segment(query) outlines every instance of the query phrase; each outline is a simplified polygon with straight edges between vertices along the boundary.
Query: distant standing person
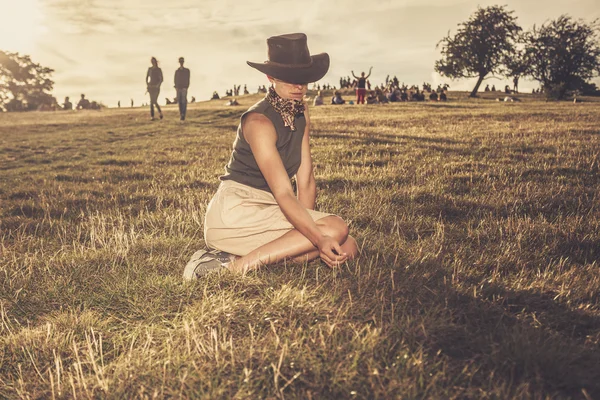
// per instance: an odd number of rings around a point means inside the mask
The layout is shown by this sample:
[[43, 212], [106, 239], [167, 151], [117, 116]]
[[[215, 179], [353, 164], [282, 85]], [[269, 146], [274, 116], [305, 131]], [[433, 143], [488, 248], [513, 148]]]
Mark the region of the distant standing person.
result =
[[159, 113], [160, 119], [163, 119], [163, 115], [158, 102], [158, 98], [160, 91], [160, 87], [163, 81], [163, 77], [162, 70], [158, 67], [158, 63], [156, 58], [152, 56], [151, 61], [152, 66], [148, 70], [146, 80], [147, 87], [147, 91], [150, 96], [150, 106], [151, 120], [155, 120], [154, 115], [154, 107], [155, 105]]
[[180, 57], [179, 60], [180, 67], [175, 71], [175, 75], [174, 80], [177, 98], [177, 102], [179, 107], [180, 116], [180, 120], [183, 121], [185, 120], [187, 108], [187, 94], [190, 82], [190, 70], [184, 67], [184, 57]]
[[372, 67], [370, 67], [369, 72], [369, 74], [365, 76], [365, 72], [361, 72], [361, 77], [357, 77], [354, 73], [355, 72], [351, 71], [353, 76], [357, 81], [356, 96], [357, 94], [357, 104], [364, 104], [365, 102], [366, 88], [366, 84], [367, 80], [370, 76], [371, 75]]

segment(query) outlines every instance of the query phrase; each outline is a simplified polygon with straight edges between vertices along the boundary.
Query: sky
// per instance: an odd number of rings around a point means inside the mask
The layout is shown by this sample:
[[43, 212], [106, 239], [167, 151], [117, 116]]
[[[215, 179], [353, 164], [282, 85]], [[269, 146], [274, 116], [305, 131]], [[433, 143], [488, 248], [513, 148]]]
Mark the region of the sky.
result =
[[[435, 45], [447, 34], [456, 32], [457, 25], [466, 20], [478, 8], [505, 2], [474, 0], [202, 0], [0, 0], [0, 49], [30, 55], [34, 61], [54, 69], [54, 95], [61, 101], [66, 95], [76, 100], [81, 93], [108, 106], [125, 105], [133, 98], [136, 105], [148, 101], [145, 84], [146, 72], [152, 56], [158, 59], [165, 77], [159, 101], [176, 96], [172, 84], [178, 57], [184, 56], [192, 74], [189, 95], [207, 101], [215, 89], [221, 95], [235, 84], [247, 84], [250, 92], [256, 92], [258, 85], [268, 84], [266, 77], [246, 64], [247, 60], [261, 62], [266, 59], [266, 40], [269, 36], [295, 32], [307, 33], [309, 50], [312, 54], [327, 52], [331, 59], [330, 71], [320, 82], [339, 86], [339, 77], [373, 69], [370, 81], [376, 84], [383, 82], [388, 74], [408, 84], [449, 83], [452, 90], [469, 90], [474, 84], [469, 80], [452, 81], [433, 72], [434, 61], [441, 56]], [[564, 14], [590, 22], [600, 16], [600, 0], [513, 0], [505, 5], [517, 15], [520, 26], [528, 29]], [[486, 82], [502, 88], [508, 81], [493, 78]], [[524, 81], [520, 84], [522, 91], [537, 87], [537, 83]]]

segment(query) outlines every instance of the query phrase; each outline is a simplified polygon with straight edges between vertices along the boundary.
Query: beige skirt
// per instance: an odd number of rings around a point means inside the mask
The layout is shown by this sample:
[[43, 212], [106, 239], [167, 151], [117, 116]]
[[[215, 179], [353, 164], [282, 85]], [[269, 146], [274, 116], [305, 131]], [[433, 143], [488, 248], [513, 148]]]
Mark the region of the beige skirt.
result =
[[[211, 248], [242, 256], [280, 237], [294, 228], [284, 215], [272, 194], [231, 180], [227, 180], [222, 182], [207, 208], [204, 225], [204, 235], [207, 246]], [[332, 214], [307, 209], [314, 221], [324, 218]]]

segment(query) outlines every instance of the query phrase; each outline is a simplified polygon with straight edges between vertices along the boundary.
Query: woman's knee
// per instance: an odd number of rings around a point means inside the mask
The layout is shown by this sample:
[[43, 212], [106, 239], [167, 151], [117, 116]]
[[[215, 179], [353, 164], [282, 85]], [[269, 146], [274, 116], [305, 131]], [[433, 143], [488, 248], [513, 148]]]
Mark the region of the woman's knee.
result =
[[344, 243], [348, 237], [349, 233], [349, 228], [343, 219], [334, 215], [332, 215], [321, 219], [317, 221], [317, 223], [323, 232], [325, 234], [332, 237], [337, 240], [340, 244]]
[[353, 259], [357, 257], [359, 253], [358, 245], [356, 241], [352, 236], [348, 235], [348, 236], [342, 247], [344, 250], [348, 255], [349, 259]]

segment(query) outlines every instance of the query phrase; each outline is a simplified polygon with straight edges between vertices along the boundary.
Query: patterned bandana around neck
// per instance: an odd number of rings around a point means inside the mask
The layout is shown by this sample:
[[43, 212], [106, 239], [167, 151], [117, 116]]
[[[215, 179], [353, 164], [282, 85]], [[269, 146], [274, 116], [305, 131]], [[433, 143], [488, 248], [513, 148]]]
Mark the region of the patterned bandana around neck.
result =
[[303, 114], [305, 111], [305, 107], [303, 102], [299, 100], [286, 100], [278, 95], [272, 86], [271, 86], [266, 96], [267, 100], [283, 119], [284, 126], [289, 127], [292, 131], [296, 131], [295, 123], [295, 117], [299, 114]]

